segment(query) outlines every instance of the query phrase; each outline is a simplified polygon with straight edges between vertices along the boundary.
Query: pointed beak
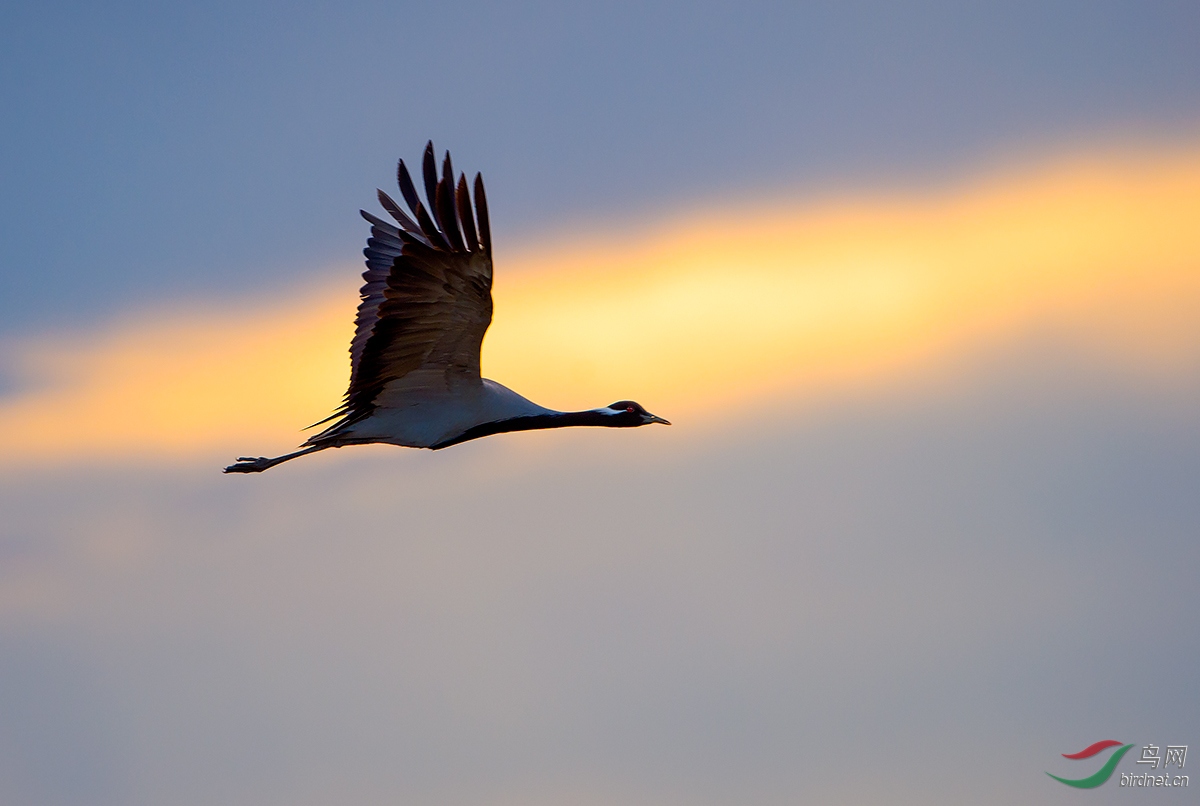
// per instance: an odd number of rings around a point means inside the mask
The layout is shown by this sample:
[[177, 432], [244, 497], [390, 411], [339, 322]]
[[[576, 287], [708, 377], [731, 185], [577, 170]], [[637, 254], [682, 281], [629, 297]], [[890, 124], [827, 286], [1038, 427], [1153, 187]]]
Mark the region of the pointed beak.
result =
[[672, 425], [669, 421], [663, 418], [648, 413], [648, 418], [646, 421], [647, 424], [652, 423], [660, 423], [666, 425]]

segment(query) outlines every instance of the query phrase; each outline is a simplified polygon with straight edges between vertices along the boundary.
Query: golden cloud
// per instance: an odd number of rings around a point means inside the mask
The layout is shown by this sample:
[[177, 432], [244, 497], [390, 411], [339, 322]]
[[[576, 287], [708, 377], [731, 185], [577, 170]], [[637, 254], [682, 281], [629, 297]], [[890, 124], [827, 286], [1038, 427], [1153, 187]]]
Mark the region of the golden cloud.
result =
[[[1109, 154], [1070, 159], [941, 191], [800, 203], [780, 201], [685, 215], [633, 234], [606, 232], [602, 242], [585, 235], [499, 259], [495, 289], [496, 315], [484, 345], [484, 373], [543, 404], [558, 408], [594, 407], [628, 396], [673, 419], [719, 417], [731, 407], [756, 400], [811, 397], [929, 366], [979, 345], [1049, 324], [1130, 366], [1172, 369], [1200, 354], [1200, 150], [1152, 154]], [[0, 401], [0, 464], [18, 466], [285, 450], [298, 442], [297, 428], [321, 418], [336, 405], [345, 386], [355, 296], [349, 267], [346, 285], [233, 306], [211, 305], [116, 325], [106, 330], [8, 345], [29, 381], [25, 389]]]

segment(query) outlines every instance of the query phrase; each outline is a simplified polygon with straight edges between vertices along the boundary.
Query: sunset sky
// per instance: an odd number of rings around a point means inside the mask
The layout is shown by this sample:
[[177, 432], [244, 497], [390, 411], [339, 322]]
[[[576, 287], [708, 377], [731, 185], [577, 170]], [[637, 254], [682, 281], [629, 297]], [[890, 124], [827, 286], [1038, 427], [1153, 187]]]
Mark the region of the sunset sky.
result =
[[[772, 5], [609, 5], [602, 13], [535, 4], [362, 4], [42, 5], [0, 10], [0, 166], [0, 802], [7, 804], [666, 804], [1071, 803], [1082, 794], [1045, 776], [1086, 777], [1100, 764], [1061, 758], [1104, 738], [1137, 745], [1118, 769], [1132, 773], [1142, 744], [1200, 744], [1194, 677], [1200, 654], [1200, 354], [1200, 16], [1193, 3], [811, 4], [797, 13]], [[633, 397], [674, 426], [504, 435], [434, 453], [377, 446], [330, 451], [248, 478], [218, 473], [234, 456], [287, 453], [341, 400], [367, 225], [357, 215], [429, 139], [486, 179], [496, 238], [495, 317], [484, 343], [483, 372], [546, 406], [573, 410]], [[1084, 796], [1101, 804], [1129, 798], [1115, 779]], [[1146, 796], [1188, 803], [1186, 790]]]

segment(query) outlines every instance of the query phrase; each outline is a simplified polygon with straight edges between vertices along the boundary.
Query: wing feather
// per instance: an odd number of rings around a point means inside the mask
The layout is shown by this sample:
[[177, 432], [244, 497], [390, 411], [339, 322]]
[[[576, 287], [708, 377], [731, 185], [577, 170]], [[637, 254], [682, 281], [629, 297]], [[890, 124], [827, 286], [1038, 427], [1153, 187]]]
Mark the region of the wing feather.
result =
[[456, 251], [467, 251], [461, 234], [459, 230], [454, 195], [453, 179], [443, 179], [438, 183], [437, 194], [437, 200], [439, 219], [442, 223], [443, 230], [447, 237], [452, 248]]
[[427, 145], [423, 157], [423, 177], [426, 194], [428, 209], [439, 229], [443, 228], [442, 222], [438, 218], [438, 213], [436, 201], [436, 195], [438, 180], [435, 156], [431, 140]]
[[491, 250], [490, 224], [488, 215], [486, 195], [481, 174], [477, 173], [474, 182], [475, 198], [481, 246], [484, 252], [490, 254]]
[[408, 171], [402, 158], [398, 163], [397, 170], [397, 174], [398, 184], [408, 207], [414, 214], [419, 203], [419, 197]]
[[463, 230], [463, 236], [468, 249], [472, 251], [478, 251], [480, 247], [479, 241], [474, 222], [474, 216], [471, 209], [471, 200], [464, 173], [459, 180], [456, 192], [456, 199], [458, 214]]
[[420, 229], [416, 222], [411, 219], [387, 193], [382, 190], [377, 190], [377, 197], [380, 203], [389, 214], [406, 230], [413, 232], [419, 231]]
[[[416, 221], [396, 216], [400, 229], [363, 210], [362, 215], [372, 226], [364, 253], [367, 266], [351, 346], [351, 380], [342, 405], [331, 418], [339, 421], [308, 441], [312, 444], [333, 442], [341, 429], [371, 414], [384, 388], [418, 369], [432, 369], [448, 383], [480, 383], [480, 348], [492, 315], [492, 266], [482, 181], [477, 175], [474, 192], [483, 240], [477, 240], [474, 224], [463, 224], [467, 237], [465, 242], [461, 232], [440, 230], [419, 200], [414, 209]], [[463, 176], [455, 193], [452, 174], [433, 188], [445, 220], [470, 222], [470, 199]], [[381, 192], [380, 202], [395, 217], [395, 202]], [[399, 176], [408, 175], [400, 162]], [[401, 179], [401, 193], [409, 200]]]
[[426, 210], [423, 204], [418, 203], [416, 210], [417, 221], [419, 222], [421, 230], [424, 236], [429, 242], [433, 246], [449, 251], [450, 245], [440, 231], [437, 225]]
[[383, 220], [364, 210], [360, 210], [360, 215], [375, 227], [379, 228], [384, 232], [398, 238], [400, 237], [400, 230], [393, 225]]

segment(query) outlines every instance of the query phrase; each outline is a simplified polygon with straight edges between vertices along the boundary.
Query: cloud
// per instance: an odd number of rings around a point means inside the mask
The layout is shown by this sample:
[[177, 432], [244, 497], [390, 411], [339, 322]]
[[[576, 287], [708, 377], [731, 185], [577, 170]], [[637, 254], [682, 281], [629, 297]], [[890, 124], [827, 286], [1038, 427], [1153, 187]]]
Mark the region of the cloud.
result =
[[[980, 347], [1049, 327], [1131, 371], [1166, 378], [1200, 350], [1200, 148], [1157, 153], [1107, 153], [1065, 158], [938, 190], [798, 202], [778, 200], [684, 213], [628, 232], [586, 233], [499, 257], [495, 289], [496, 315], [484, 345], [484, 373], [556, 409], [591, 407], [629, 396], [674, 420], [718, 422], [744, 407], [780, 399], [814, 400], [912, 373], [927, 375]], [[344, 390], [354, 297], [351, 269], [346, 283], [234, 304], [189, 304], [184, 310], [147, 312], [103, 329], [11, 343], [6, 348], [21, 383], [0, 402], [1, 465], [13, 467], [179, 460], [286, 449], [299, 442], [298, 429], [327, 415]]]
[[[1186, 408], [1164, 412], [1159, 394], [1145, 400], [1097, 367], [1073, 373], [1073, 354], [1016, 350], [1008, 367], [991, 366], [948, 397], [930, 396], [918, 405], [846, 407], [779, 426], [769, 437], [689, 446], [582, 430], [549, 436], [537, 462], [512, 467], [526, 440], [491, 440], [436, 454], [384, 450], [303, 465], [244, 484], [201, 467], [38, 474], [0, 486], [4, 528], [57, 543], [49, 557], [26, 559], [56, 579], [61, 600], [53, 612], [1, 611], [0, 749], [39, 738], [24, 755], [11, 802], [116, 803], [875, 803], [918, 791], [921, 803], [1057, 802], [1043, 771], [1087, 736], [1187, 737], [1200, 716], [1189, 690], [1200, 648], [1183, 615], [1196, 610], [1198, 434], [1194, 414], [1200, 373], [1193, 372]], [[1055, 392], [1030, 403], [1024, 389]], [[64, 793], [64, 764], [78, 776]]]

